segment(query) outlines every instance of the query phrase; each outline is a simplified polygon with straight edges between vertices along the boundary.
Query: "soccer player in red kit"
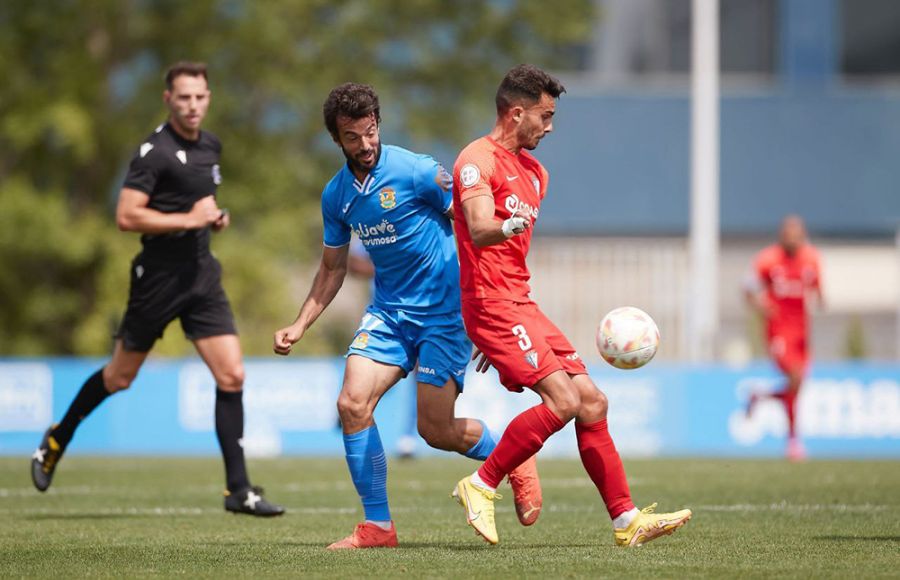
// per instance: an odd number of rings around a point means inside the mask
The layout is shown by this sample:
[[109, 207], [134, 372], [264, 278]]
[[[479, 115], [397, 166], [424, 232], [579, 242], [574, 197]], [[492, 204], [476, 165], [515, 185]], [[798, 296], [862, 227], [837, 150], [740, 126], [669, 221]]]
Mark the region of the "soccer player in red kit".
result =
[[512, 391], [534, 390], [543, 401], [514, 418], [482, 467], [458, 483], [453, 494], [465, 510], [468, 523], [490, 544], [499, 542], [494, 517], [496, 489], [502, 478], [540, 450], [546, 440], [575, 418], [578, 447], [584, 467], [599, 490], [613, 523], [615, 543], [624, 546], [635, 546], [672, 532], [691, 518], [690, 509], [668, 514], [653, 514], [654, 505], [639, 512], [632, 502], [623, 466], [607, 428], [607, 398], [592, 382], [580, 357], [566, 338], [529, 297], [529, 272], [526, 265], [532, 230], [547, 192], [548, 173], [530, 153], [551, 129], [557, 98], [565, 91], [560, 81], [532, 65], [519, 65], [508, 72], [496, 93], [497, 121], [490, 134], [471, 143], [460, 153], [454, 168], [453, 205], [458, 208], [454, 225], [459, 250], [463, 317], [468, 335], [484, 357], [478, 369], [486, 368], [485, 360], [497, 369], [503, 386]]
[[748, 416], [760, 398], [767, 397], [778, 399], [783, 403], [788, 421], [787, 457], [795, 461], [805, 459], [805, 451], [796, 431], [796, 401], [809, 365], [807, 297], [811, 294], [816, 297], [820, 306], [824, 303], [820, 282], [820, 265], [818, 251], [807, 242], [804, 223], [800, 217], [792, 215], [785, 218], [781, 227], [779, 242], [761, 250], [754, 261], [754, 273], [745, 293], [748, 303], [765, 319], [767, 343], [770, 355], [785, 377], [786, 383], [782, 390], [766, 395], [757, 393], [751, 394], [748, 406]]

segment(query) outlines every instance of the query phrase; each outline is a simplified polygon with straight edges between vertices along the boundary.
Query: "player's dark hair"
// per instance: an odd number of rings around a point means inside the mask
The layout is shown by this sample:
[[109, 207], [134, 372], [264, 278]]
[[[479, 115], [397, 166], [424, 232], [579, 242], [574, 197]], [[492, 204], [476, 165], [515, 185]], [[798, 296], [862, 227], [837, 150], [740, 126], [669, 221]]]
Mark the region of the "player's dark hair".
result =
[[372, 86], [349, 82], [338, 86], [330, 92], [323, 106], [323, 114], [326, 127], [335, 140], [339, 140], [339, 134], [337, 124], [338, 116], [346, 116], [353, 120], [360, 119], [374, 114], [376, 122], [380, 125], [380, 107], [377, 94]]
[[167, 89], [171, 91], [173, 87], [173, 83], [176, 78], [183, 75], [195, 77], [202, 77], [208, 82], [207, 68], [206, 64], [201, 62], [180, 61], [170, 66], [167, 71], [164, 78]]
[[555, 99], [565, 92], [565, 88], [560, 81], [534, 65], [522, 64], [511, 69], [504, 77], [497, 91], [495, 101], [498, 114], [502, 115], [513, 106], [524, 102], [531, 105], [540, 101], [542, 94], [546, 93]]

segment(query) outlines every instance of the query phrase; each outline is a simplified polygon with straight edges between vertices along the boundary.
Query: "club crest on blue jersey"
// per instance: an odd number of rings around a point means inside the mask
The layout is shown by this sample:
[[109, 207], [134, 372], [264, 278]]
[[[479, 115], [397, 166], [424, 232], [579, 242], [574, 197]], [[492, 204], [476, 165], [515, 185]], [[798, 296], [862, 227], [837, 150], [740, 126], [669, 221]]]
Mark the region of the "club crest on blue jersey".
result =
[[355, 338], [351, 344], [351, 348], [363, 350], [368, 346], [369, 336], [368, 332], [360, 332]]
[[390, 188], [384, 188], [379, 192], [379, 196], [380, 204], [383, 209], [388, 210], [392, 209], [396, 206], [395, 191]]

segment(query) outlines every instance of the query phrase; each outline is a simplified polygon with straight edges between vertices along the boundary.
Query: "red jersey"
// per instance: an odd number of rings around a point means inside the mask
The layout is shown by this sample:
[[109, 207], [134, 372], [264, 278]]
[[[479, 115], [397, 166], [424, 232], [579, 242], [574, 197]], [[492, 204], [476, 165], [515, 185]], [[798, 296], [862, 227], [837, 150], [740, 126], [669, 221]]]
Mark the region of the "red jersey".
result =
[[491, 196], [494, 200], [496, 217], [505, 220], [517, 212], [528, 216], [533, 225], [538, 218], [540, 204], [546, 193], [548, 172], [527, 150], [522, 150], [516, 155], [502, 147], [489, 137], [483, 137], [468, 145], [460, 154], [454, 166], [453, 184], [454, 226], [458, 243], [461, 277], [461, 295], [463, 300], [482, 299], [497, 299], [518, 302], [528, 302], [530, 275], [526, 263], [533, 227], [503, 243], [481, 248], [473, 244], [462, 208], [463, 201], [481, 195]]
[[779, 244], [775, 244], [762, 250], [756, 257], [754, 268], [759, 281], [765, 290], [771, 313], [767, 321], [770, 336], [786, 329], [805, 334], [807, 318], [806, 297], [810, 290], [818, 290], [820, 282], [820, 270], [818, 253], [814, 247], [808, 244], [801, 246], [794, 256], [789, 256]]

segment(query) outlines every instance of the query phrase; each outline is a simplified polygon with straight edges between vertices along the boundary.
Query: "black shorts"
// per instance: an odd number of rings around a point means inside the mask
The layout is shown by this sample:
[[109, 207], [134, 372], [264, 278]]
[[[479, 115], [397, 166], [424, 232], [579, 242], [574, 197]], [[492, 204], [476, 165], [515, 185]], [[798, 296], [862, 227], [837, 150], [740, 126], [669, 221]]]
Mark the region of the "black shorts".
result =
[[174, 262], [157, 260], [140, 253], [132, 262], [129, 299], [126, 312], [115, 336], [123, 341], [123, 347], [128, 351], [148, 352], [172, 320], [179, 318], [186, 337], [192, 341], [211, 336], [237, 334], [232, 310], [221, 284], [221, 264], [211, 255], [194, 260]]

